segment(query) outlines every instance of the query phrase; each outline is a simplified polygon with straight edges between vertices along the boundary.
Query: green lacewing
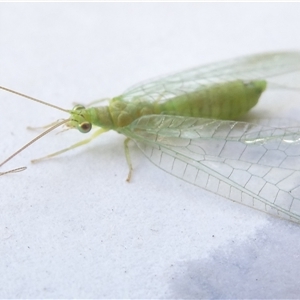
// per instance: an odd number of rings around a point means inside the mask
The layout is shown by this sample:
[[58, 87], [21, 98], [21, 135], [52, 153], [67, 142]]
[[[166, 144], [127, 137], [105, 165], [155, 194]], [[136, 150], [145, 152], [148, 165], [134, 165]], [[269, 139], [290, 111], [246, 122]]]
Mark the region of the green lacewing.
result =
[[[125, 149], [126, 158], [130, 168], [128, 180], [131, 174], [131, 164], [127, 141], [133, 140], [149, 160], [165, 171], [188, 182], [232, 200], [289, 220], [300, 222], [300, 126], [282, 126], [277, 119], [267, 125], [238, 121], [236, 120], [256, 105], [265, 90], [275, 88], [300, 90], [300, 52], [278, 52], [253, 55], [206, 65], [136, 85], [117, 97], [112, 98], [107, 106], [85, 107], [77, 104], [72, 110], [67, 110], [0, 86], [0, 88], [70, 114], [70, 118], [50, 124], [48, 129], [2, 162], [1, 166], [43, 136], [62, 125], [87, 133], [93, 126], [98, 128], [89, 138], [70, 147], [46, 156], [51, 157], [85, 144], [106, 131], [113, 130], [126, 136]], [[0, 173], [0, 175], [22, 171], [27, 168], [23, 167]]]

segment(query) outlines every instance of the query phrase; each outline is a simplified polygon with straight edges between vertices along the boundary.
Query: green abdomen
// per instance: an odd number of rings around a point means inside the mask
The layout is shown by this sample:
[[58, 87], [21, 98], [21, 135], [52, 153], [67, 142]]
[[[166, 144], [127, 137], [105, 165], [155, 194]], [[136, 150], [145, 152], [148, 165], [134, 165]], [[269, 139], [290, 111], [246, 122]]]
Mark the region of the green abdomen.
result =
[[220, 119], [234, 119], [244, 114], [256, 105], [262, 93], [266, 88], [266, 81], [253, 81], [246, 83], [237, 79], [237, 81], [230, 82], [223, 84], [218, 84], [210, 86], [211, 87], [201, 89], [192, 93], [179, 96], [172, 99], [160, 105], [161, 113], [170, 114], [186, 116]]

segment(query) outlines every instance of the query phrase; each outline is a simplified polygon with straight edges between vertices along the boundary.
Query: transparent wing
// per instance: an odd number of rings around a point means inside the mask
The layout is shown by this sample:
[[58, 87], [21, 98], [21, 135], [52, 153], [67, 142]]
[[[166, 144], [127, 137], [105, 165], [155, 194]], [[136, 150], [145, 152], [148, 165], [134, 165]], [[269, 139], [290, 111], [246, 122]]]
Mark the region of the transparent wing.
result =
[[278, 128], [241, 122], [173, 116], [151, 115], [142, 117], [123, 129], [122, 133], [133, 139], [146, 156], [156, 165], [169, 173], [186, 181], [232, 200], [280, 217], [300, 223], [300, 127]]
[[300, 88], [300, 52], [280, 52], [278, 53], [268, 53], [249, 56], [217, 63], [207, 65], [195, 68], [147, 82], [141, 83], [129, 89], [118, 98], [127, 101], [154, 101], [163, 102], [175, 97], [180, 96], [187, 93], [191, 93], [216, 84], [220, 84], [235, 80], [249, 81], [254, 80], [267, 80], [269, 87], [275, 86], [296, 89]]

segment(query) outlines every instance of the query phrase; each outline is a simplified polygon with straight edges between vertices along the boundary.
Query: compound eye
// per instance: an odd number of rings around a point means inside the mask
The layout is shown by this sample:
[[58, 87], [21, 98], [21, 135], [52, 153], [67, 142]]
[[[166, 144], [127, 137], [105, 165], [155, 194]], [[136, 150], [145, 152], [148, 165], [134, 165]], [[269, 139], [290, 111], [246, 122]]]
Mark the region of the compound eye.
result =
[[80, 104], [76, 105], [73, 107], [73, 111], [83, 110], [86, 108], [82, 105], [78, 105]]
[[78, 130], [82, 133], [88, 133], [92, 128], [92, 124], [88, 122], [84, 122], [82, 123], [78, 126]]

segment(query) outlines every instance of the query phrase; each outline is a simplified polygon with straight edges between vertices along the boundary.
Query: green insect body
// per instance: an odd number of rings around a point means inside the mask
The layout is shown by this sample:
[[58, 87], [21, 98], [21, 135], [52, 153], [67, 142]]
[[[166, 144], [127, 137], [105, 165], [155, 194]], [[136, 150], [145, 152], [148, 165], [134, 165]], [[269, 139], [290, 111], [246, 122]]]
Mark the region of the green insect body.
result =
[[68, 124], [69, 127], [76, 127], [86, 121], [96, 126], [117, 131], [121, 128], [131, 124], [132, 122], [145, 115], [156, 115], [160, 114], [167, 115], [221, 119], [235, 119], [244, 114], [256, 105], [262, 93], [266, 88], [267, 82], [262, 80], [258, 81], [244, 82], [240, 80], [209, 86], [200, 87], [192, 93], [188, 93], [180, 95], [162, 102], [158, 99], [151, 102], [144, 102], [143, 99], [137, 99], [130, 102], [124, 101], [121, 96], [112, 99], [108, 107], [95, 107], [87, 109], [81, 106], [81, 110], [76, 107], [76, 113], [72, 113], [71, 120]]
[[[114, 130], [133, 140], [149, 160], [165, 171], [179, 178], [229, 199], [277, 216], [300, 223], [300, 127], [299, 123], [282, 126], [278, 119], [271, 120], [267, 126], [256, 123], [247, 123], [236, 120], [256, 105], [265, 90], [280, 88], [284, 90], [300, 91], [300, 52], [280, 52], [254, 55], [199, 67], [143, 83], [133, 87], [121, 95], [111, 99], [108, 106], [86, 108], [80, 105], [69, 111], [0, 86], [2, 89], [61, 110], [70, 113], [69, 119], [57, 122], [39, 136], [21, 148], [3, 162], [0, 167], [41, 137], [63, 124], [71, 128], [77, 128], [80, 132], [87, 133], [94, 126], [100, 128], [91, 137], [70, 147], [47, 156], [51, 157], [85, 144], [106, 131]], [[0, 173], [0, 175], [22, 171], [24, 167]], [[128, 147], [125, 142], [125, 152], [128, 163], [131, 169]]]

